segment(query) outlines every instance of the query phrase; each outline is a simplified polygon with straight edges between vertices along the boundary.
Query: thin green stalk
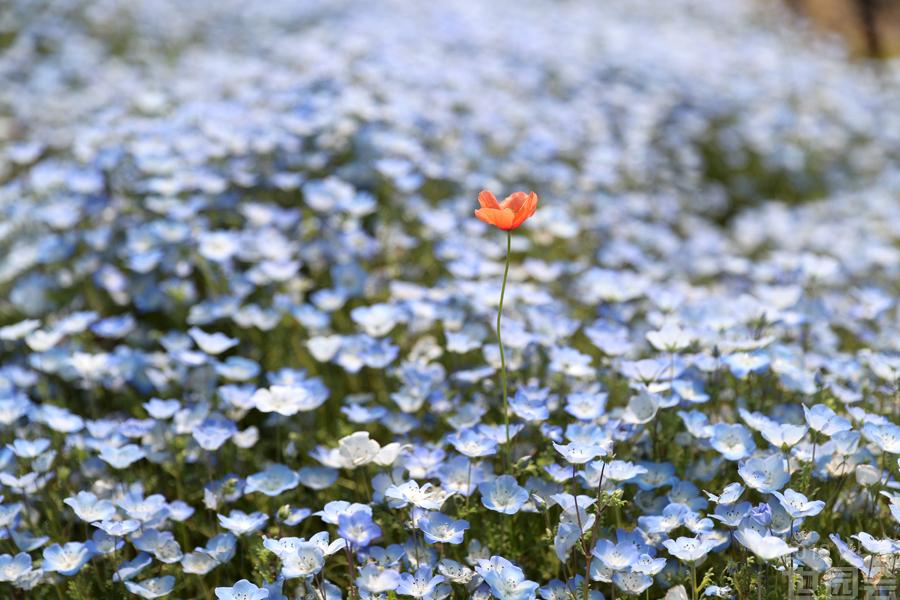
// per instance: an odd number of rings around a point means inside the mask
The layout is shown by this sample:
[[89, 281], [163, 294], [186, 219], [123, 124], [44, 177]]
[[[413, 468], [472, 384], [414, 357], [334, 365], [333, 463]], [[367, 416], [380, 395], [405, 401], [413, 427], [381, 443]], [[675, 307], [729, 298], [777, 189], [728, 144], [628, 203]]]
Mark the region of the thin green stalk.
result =
[[692, 600], [697, 600], [698, 597], [697, 594], [696, 565], [695, 562], [690, 562], [691, 572], [692, 594]]
[[584, 532], [580, 515], [577, 498], [577, 467], [575, 463], [572, 464], [572, 493], [576, 518], [579, 529], [579, 539], [585, 559], [586, 565], [586, 570], [583, 593], [584, 600], [589, 600], [590, 594], [590, 572], [591, 556], [586, 545], [584, 538]]
[[496, 331], [500, 353], [501, 363], [501, 382], [502, 386], [504, 419], [506, 442], [505, 452], [506, 464], [510, 465], [510, 453], [511, 449], [509, 423], [508, 398], [508, 383], [504, 349], [502, 341], [501, 330], [501, 319], [510, 262], [511, 252], [511, 231], [507, 231], [507, 252], [504, 273], [496, 324]]
[[468, 461], [466, 487], [465, 508], [468, 509], [469, 503], [469, 498], [472, 494], [471, 483], [472, 461], [472, 457], [468, 457]]

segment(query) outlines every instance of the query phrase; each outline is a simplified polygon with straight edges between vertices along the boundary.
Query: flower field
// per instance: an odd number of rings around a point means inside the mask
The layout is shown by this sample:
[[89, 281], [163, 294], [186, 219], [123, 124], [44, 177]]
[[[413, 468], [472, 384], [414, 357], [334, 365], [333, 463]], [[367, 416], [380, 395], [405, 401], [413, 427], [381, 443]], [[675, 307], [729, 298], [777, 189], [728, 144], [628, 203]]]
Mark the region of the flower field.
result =
[[10, 0], [0, 16], [0, 599], [97, 600], [139, 598], [250, 600], [477, 599], [507, 600], [896, 598], [900, 542], [900, 64], [851, 61], [842, 46], [766, 0], [569, 0], [414, 2], [175, 0]]

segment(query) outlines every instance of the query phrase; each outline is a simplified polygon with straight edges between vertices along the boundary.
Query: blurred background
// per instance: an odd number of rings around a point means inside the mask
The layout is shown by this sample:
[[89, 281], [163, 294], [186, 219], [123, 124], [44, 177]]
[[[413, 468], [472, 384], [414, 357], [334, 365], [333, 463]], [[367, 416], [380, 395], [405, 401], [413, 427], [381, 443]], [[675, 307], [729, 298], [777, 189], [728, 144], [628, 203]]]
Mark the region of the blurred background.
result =
[[880, 58], [895, 56], [900, 50], [900, 1], [896, 0], [787, 0], [790, 8], [824, 30], [835, 32], [843, 37], [857, 56]]
[[771, 199], [791, 203], [884, 184], [897, 171], [900, 137], [898, 63], [900, 3], [895, 0], [647, 0], [424, 3], [396, 0], [373, 3], [332, 0], [248, 2], [233, 0], [6, 0], [0, 15], [0, 181], [12, 184], [0, 193], [0, 208], [13, 220], [24, 188], [34, 201], [53, 197], [50, 173], [77, 172], [82, 180], [102, 179], [102, 191], [122, 199], [212, 191], [237, 194], [273, 189], [287, 203], [306, 180], [333, 174], [388, 201], [378, 182], [434, 202], [490, 183], [533, 186], [553, 195], [648, 193], [673, 196], [722, 224], [746, 207]]

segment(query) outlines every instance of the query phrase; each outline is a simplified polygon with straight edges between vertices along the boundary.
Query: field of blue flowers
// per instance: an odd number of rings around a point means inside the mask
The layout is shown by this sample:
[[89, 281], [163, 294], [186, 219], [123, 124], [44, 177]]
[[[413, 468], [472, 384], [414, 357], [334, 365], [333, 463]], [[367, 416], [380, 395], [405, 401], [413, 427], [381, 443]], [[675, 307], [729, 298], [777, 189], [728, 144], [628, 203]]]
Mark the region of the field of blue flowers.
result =
[[0, 598], [49, 600], [192, 599], [244, 600], [437, 599], [509, 600], [895, 598], [900, 542], [900, 64], [853, 62], [841, 48], [766, 0], [514, 0], [441, 2], [318, 0], [11, 0], [0, 15]]

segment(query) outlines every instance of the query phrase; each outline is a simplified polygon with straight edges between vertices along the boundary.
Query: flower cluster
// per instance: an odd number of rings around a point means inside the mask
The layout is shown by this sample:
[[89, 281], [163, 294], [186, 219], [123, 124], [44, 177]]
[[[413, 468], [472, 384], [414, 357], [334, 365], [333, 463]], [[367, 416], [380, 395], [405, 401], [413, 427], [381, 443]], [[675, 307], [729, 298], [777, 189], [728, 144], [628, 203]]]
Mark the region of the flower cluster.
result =
[[900, 71], [867, 69], [770, 6], [748, 0], [419, 2], [75, 0], [48, 3], [13, 0], [0, 21], [0, 149], [0, 597], [290, 599], [466, 598], [512, 600], [649, 596], [783, 599], [805, 582], [800, 570], [827, 582], [894, 585], [900, 522], [900, 232], [896, 189], [900, 180]]

